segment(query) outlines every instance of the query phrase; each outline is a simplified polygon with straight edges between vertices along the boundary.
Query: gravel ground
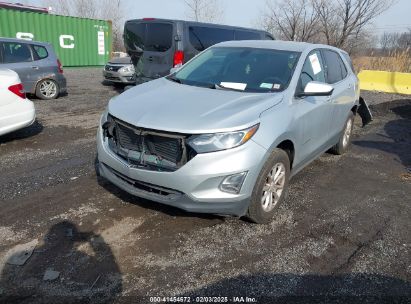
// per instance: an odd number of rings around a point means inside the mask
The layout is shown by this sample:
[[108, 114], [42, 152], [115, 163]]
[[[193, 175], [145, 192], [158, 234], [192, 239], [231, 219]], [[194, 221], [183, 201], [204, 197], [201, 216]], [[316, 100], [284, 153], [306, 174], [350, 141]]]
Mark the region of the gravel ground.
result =
[[410, 96], [398, 94], [392, 94], [379, 92], [369, 91], [362, 91], [361, 96], [366, 100], [368, 104], [373, 105], [375, 105], [383, 103], [387, 103], [398, 100], [408, 99], [411, 97]]
[[[411, 303], [411, 206], [411, 97], [364, 92], [363, 97], [372, 104], [375, 119], [371, 125], [361, 129], [357, 118], [353, 144], [349, 152], [343, 156], [325, 154], [302, 171], [291, 182], [288, 198], [279, 210], [275, 219], [270, 225], [255, 225], [237, 218], [192, 214], [133, 197], [97, 177], [94, 171], [96, 129], [100, 115], [110, 98], [123, 89], [101, 84], [101, 69], [67, 69], [69, 94], [55, 101], [34, 100], [38, 115], [38, 123], [28, 128], [0, 138], [0, 303], [76, 303], [149, 303], [152, 296], [188, 296], [194, 302], [210, 300], [194, 296], [221, 296], [220, 302], [234, 302], [236, 296], [249, 297], [249, 302], [262, 303]], [[11, 254], [25, 248], [29, 258], [22, 267], [8, 264]], [[37, 244], [33, 252], [29, 251], [31, 244]], [[58, 274], [57, 278], [49, 278], [48, 274]]]

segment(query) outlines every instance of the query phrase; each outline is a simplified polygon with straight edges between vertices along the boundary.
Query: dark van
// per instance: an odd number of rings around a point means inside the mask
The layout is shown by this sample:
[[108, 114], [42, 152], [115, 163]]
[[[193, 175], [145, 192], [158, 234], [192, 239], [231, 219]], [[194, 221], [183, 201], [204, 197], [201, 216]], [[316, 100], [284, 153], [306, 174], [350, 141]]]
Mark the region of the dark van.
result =
[[130, 20], [125, 23], [124, 36], [124, 41], [127, 53], [129, 54], [135, 67], [137, 79], [137, 83], [145, 82], [150, 80], [168, 75], [171, 68], [180, 66], [192, 58], [198, 53], [215, 44], [220, 42], [232, 40], [275, 40], [268, 32], [253, 29], [221, 25], [186, 21], [146, 18], [144, 19]]

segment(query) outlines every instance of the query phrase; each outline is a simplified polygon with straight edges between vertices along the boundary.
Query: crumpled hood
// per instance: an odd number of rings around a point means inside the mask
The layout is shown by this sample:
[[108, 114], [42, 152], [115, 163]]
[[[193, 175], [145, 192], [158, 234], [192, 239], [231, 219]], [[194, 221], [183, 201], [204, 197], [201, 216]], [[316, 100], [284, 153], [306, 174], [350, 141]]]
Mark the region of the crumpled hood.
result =
[[179, 84], [162, 78], [135, 87], [112, 99], [109, 104], [108, 109], [109, 113], [119, 119], [139, 127], [150, 129], [172, 132], [190, 134], [212, 133], [244, 129], [257, 123], [261, 113], [271, 107], [281, 102], [283, 94], [246, 93], [224, 90], [203, 88]]

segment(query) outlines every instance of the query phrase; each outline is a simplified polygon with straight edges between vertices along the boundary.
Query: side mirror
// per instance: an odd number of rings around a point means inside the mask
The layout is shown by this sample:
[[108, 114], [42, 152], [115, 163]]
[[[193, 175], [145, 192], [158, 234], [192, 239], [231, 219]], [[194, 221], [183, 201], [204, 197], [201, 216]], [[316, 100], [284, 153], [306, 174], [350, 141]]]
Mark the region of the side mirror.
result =
[[178, 67], [174, 67], [170, 69], [170, 74], [173, 74], [177, 72], [181, 69], [182, 66], [176, 66]]
[[333, 93], [334, 89], [331, 85], [325, 83], [312, 81], [306, 84], [303, 92], [299, 94], [299, 97], [308, 96], [329, 96]]

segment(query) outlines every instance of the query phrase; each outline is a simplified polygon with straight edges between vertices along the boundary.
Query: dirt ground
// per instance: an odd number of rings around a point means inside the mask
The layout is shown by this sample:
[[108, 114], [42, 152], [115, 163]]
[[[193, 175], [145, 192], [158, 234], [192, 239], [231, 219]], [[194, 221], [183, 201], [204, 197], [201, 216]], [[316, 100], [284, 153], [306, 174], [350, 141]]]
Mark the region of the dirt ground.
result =
[[[366, 99], [371, 103], [375, 118], [371, 125], [361, 129], [358, 118], [353, 145], [344, 157], [325, 154], [306, 168], [292, 180], [287, 200], [281, 207], [274, 221], [268, 225], [255, 225], [241, 219], [210, 215], [192, 214], [133, 197], [97, 177], [94, 170], [96, 129], [100, 115], [110, 98], [121, 92], [121, 88], [101, 84], [101, 69], [66, 69], [69, 94], [55, 101], [34, 100], [39, 119], [33, 126], [0, 138], [0, 303], [148, 303], [163, 300], [198, 303], [205, 302], [231, 303], [240, 300], [257, 303], [411, 303], [411, 97], [365, 93]], [[27, 250], [21, 254], [27, 261], [21, 266], [9, 264], [12, 255]], [[168, 299], [151, 297], [183, 297]]]

